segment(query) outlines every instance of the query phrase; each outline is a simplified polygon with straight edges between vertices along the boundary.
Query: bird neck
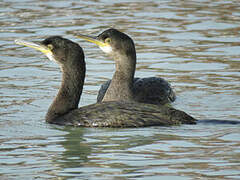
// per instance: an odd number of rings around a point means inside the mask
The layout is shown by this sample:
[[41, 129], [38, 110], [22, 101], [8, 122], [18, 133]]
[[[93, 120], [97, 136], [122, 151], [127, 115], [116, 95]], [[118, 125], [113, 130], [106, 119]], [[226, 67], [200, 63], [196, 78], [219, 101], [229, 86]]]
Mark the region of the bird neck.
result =
[[136, 55], [134, 54], [131, 56], [115, 56], [114, 58], [116, 65], [116, 70], [114, 74], [109, 87], [106, 92], [105, 97], [104, 95], [103, 101], [132, 101], [134, 100], [133, 95], [133, 83], [136, 65]]
[[85, 73], [85, 65], [83, 69], [82, 66], [72, 66], [74, 67], [66, 68], [68, 67], [63, 67], [61, 68], [62, 72], [62, 83], [57, 95], [49, 108], [46, 117], [46, 121], [51, 123], [52, 121], [56, 121], [58, 118], [71, 111], [78, 108], [78, 106], [82, 92], [83, 87], [84, 83]]

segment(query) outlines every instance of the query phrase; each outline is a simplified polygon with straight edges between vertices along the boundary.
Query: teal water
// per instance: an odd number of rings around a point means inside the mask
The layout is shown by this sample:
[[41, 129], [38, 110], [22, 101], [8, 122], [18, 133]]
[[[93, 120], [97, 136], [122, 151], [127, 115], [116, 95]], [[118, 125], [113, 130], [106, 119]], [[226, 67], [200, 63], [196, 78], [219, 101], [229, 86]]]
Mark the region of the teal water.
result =
[[14, 44], [14, 40], [18, 38], [29, 40], [41, 40], [51, 35], [60, 35], [77, 42], [83, 47], [85, 53], [87, 65], [87, 74], [80, 106], [95, 103], [98, 89], [103, 82], [111, 78], [114, 70], [114, 62], [99, 49], [93, 45], [75, 38], [73, 34], [77, 32], [84, 34], [95, 35], [110, 27], [116, 28], [130, 35], [135, 42], [138, 60], [136, 76], [141, 77], [155, 76], [162, 77], [170, 81], [177, 94], [177, 99], [173, 106], [186, 112], [199, 119], [215, 119], [240, 121], [240, 62], [240, 7], [238, 1], [217, 1], [203, 0], [176, 1], [166, 0], [138, 1], [130, 0], [108, 1], [104, 0], [94, 1], [63, 1], [9, 0], [0, 2], [0, 157], [0, 179], [145, 179], [149, 180], [156, 179], [240, 179], [240, 125], [203, 124], [172, 127], [153, 127], [132, 129], [90, 128], [81, 128], [61, 127], [45, 123], [44, 116], [60, 85], [61, 75], [58, 65], [48, 61], [46, 57], [37, 51]]

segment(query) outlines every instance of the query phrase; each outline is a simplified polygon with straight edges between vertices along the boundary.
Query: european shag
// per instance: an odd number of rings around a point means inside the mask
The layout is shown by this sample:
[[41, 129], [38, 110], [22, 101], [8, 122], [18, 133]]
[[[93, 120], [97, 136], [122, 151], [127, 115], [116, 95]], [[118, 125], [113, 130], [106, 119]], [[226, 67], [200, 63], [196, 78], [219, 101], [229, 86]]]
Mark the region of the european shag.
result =
[[133, 101], [145, 103], [156, 104], [164, 104], [172, 102], [175, 100], [175, 94], [173, 90], [168, 82], [162, 78], [157, 77], [139, 78], [134, 78], [135, 71], [136, 67], [136, 55], [135, 46], [133, 40], [127, 35], [115, 29], [108, 29], [96, 37], [86, 36], [87, 35], [78, 34], [77, 37], [81, 38], [96, 44], [107, 54], [113, 57], [114, 61], [115, 61], [116, 69], [112, 79], [104, 83], [101, 87], [98, 93], [97, 102], [106, 101], [116, 101], [120, 100]]
[[78, 44], [59, 36], [52, 36], [38, 43], [21, 40], [16, 40], [16, 44], [27, 46], [38, 50], [45, 54], [49, 59], [55, 61], [60, 66], [62, 73], [62, 80], [60, 88], [57, 95], [48, 110], [46, 117], [46, 122], [61, 125], [81, 126], [88, 127], [133, 127], [156, 126], [165, 126], [185, 124], [196, 124], [196, 119], [195, 119], [184, 112], [170, 107], [150, 104], [122, 101], [109, 101], [93, 104], [78, 108], [78, 106], [84, 83], [85, 75], [85, 68], [84, 53], [82, 49]]

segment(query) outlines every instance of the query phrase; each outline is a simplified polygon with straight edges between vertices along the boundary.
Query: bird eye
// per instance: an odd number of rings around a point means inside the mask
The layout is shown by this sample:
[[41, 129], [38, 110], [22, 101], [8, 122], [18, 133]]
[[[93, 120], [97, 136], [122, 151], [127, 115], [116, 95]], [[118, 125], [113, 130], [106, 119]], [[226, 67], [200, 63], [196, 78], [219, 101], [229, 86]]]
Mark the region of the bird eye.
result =
[[48, 44], [47, 46], [51, 51], [53, 49], [53, 45], [52, 44]]
[[111, 43], [111, 39], [110, 38], [106, 38], [105, 41], [105, 43]]

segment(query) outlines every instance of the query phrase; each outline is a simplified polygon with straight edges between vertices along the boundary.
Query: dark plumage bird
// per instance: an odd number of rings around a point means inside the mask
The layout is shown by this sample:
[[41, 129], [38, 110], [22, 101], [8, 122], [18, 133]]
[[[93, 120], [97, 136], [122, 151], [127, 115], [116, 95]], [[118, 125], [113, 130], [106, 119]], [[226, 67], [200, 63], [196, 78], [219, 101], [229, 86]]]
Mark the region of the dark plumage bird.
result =
[[82, 48], [77, 44], [67, 39], [57, 36], [52, 36], [38, 43], [35, 43], [22, 40], [16, 40], [15, 42], [20, 45], [31, 47], [40, 51], [46, 55], [49, 59], [58, 63], [62, 72], [62, 83], [57, 95], [48, 110], [46, 117], [46, 122], [62, 125], [93, 127], [132, 127], [155, 126], [166, 126], [184, 124], [195, 124], [196, 120], [184, 112], [173, 108], [162, 106], [132, 102], [111, 101], [93, 104], [78, 108], [79, 101], [81, 96], [85, 77], [85, 67], [84, 54]]
[[164, 104], [172, 102], [175, 100], [175, 94], [173, 90], [168, 82], [162, 78], [155, 77], [143, 78], [134, 78], [135, 71], [136, 67], [136, 55], [135, 46], [133, 40], [127, 35], [115, 29], [108, 29], [96, 37], [92, 37], [79, 34], [77, 37], [81, 38], [96, 44], [106, 53], [112, 56], [115, 61], [116, 66], [116, 70], [114, 74], [112, 79], [104, 83], [101, 87], [98, 94], [97, 102], [105, 101], [122, 100], [130, 101], [129, 100], [138, 102], [154, 104]]

